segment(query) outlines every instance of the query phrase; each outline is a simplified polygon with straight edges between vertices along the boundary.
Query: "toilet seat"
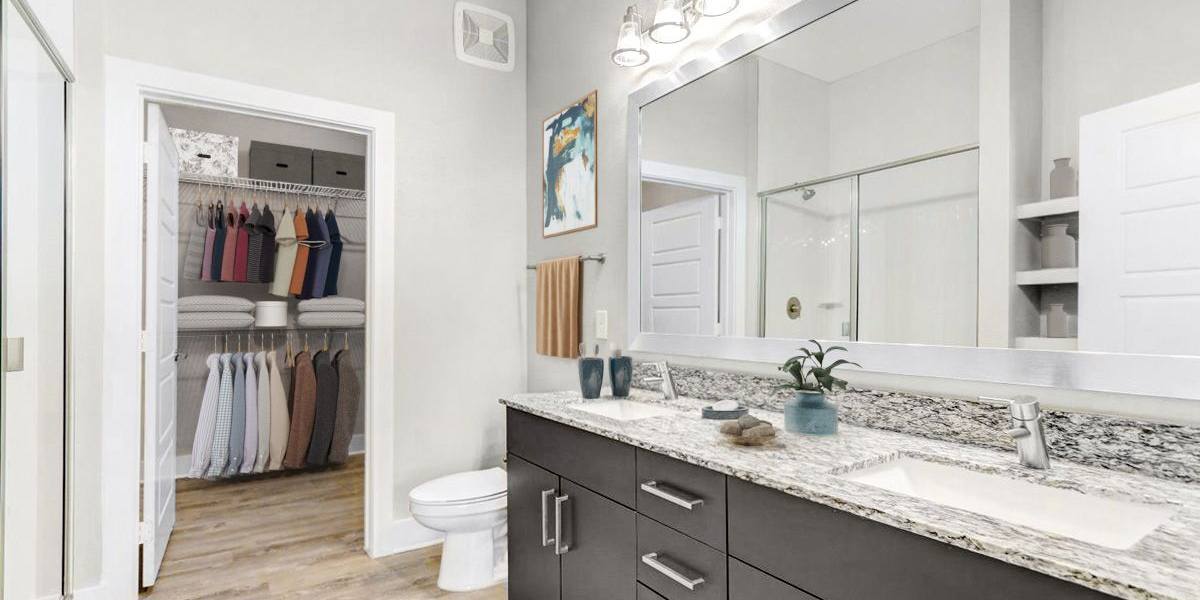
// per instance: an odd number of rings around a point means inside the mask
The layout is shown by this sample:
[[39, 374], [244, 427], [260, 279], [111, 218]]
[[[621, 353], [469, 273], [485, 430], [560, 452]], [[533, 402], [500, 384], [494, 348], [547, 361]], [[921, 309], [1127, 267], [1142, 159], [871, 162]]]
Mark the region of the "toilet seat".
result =
[[438, 506], [454, 506], [490, 504], [498, 500], [506, 500], [507, 490], [506, 472], [498, 468], [458, 473], [431, 480], [416, 487], [408, 494], [411, 504], [429, 507]]

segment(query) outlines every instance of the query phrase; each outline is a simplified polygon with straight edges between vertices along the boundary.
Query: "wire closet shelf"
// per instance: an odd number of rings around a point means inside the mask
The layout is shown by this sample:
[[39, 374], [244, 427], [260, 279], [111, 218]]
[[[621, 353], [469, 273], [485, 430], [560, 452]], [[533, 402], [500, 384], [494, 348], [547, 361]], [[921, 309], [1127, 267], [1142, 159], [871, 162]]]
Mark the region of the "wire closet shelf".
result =
[[365, 190], [357, 190], [313, 185], [235, 177], [218, 176], [189, 173], [181, 173], [179, 177], [180, 182], [200, 184], [228, 189], [237, 189], [255, 192], [293, 195], [302, 196], [311, 196], [341, 200], [350, 200], [365, 201], [367, 197]]

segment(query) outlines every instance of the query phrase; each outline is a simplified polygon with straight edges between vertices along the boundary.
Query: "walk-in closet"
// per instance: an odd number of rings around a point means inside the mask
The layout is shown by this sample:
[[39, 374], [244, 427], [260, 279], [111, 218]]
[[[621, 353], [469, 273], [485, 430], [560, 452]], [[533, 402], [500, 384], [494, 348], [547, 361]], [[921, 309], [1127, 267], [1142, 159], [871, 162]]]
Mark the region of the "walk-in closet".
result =
[[[143, 411], [143, 470], [142, 586], [146, 597], [171, 598], [174, 591], [196, 585], [196, 571], [283, 540], [322, 536], [333, 521], [358, 520], [352, 529], [361, 533], [363, 492], [367, 248], [366, 137], [354, 133], [233, 112], [183, 105], [149, 104], [146, 119], [145, 317], [158, 334], [146, 342], [145, 389], [157, 397]], [[279, 560], [268, 551], [254, 559]]]

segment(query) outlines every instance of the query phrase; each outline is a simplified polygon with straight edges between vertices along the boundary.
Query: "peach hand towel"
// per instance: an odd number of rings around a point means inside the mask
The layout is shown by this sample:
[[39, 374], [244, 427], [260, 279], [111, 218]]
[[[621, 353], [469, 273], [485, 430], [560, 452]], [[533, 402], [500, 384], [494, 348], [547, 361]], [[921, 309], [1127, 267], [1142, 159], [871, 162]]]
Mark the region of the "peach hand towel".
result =
[[536, 351], [542, 355], [567, 358], [579, 357], [578, 347], [581, 339], [581, 305], [582, 289], [580, 257], [576, 256], [542, 262], [537, 265], [536, 278]]

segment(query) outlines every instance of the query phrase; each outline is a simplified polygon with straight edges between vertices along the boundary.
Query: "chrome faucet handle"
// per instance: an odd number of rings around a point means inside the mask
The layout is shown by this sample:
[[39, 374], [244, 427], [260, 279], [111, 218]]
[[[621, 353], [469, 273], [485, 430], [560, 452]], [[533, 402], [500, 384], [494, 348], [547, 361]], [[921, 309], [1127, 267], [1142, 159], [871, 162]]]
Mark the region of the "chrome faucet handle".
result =
[[1010, 424], [1005, 433], [1016, 441], [1016, 450], [1021, 464], [1030, 468], [1047, 469], [1050, 465], [1048, 449], [1046, 444], [1042, 422], [1044, 415], [1036, 398], [1025, 396], [1008, 399], [980, 396], [979, 400], [987, 403], [1008, 405]]

